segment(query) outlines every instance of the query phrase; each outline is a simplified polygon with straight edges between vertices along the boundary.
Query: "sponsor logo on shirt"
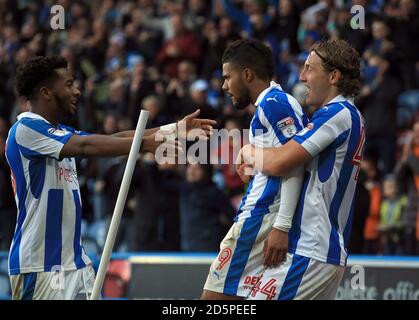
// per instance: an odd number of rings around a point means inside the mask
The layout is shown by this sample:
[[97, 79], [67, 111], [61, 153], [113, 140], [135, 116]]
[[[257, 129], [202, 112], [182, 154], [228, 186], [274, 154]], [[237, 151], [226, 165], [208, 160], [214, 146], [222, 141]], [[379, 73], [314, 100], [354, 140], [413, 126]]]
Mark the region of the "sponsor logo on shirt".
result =
[[77, 180], [77, 174], [76, 170], [72, 169], [62, 168], [64, 167], [59, 167], [57, 171], [58, 177], [58, 178], [61, 182], [63, 180], [67, 182], [72, 183], [76, 180]]
[[246, 285], [250, 285], [250, 288], [257, 284], [261, 278], [260, 276], [246, 276], [245, 279], [244, 284]]

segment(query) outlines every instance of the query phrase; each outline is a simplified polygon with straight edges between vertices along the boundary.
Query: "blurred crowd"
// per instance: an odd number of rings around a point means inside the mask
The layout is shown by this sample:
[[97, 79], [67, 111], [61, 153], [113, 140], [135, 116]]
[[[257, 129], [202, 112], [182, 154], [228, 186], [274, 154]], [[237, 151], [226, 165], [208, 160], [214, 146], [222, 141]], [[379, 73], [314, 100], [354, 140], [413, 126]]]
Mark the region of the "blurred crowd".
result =
[[[14, 94], [13, 85], [16, 66], [35, 55], [62, 55], [68, 60], [82, 94], [79, 100], [77, 118], [68, 119], [68, 124], [84, 131], [109, 134], [134, 128], [141, 108], [150, 111], [148, 127], [156, 127], [179, 119], [199, 108], [201, 117], [217, 119], [219, 128], [240, 129], [247, 128], [255, 110], [253, 106], [241, 111], [234, 110], [230, 100], [222, 91], [221, 57], [226, 45], [237, 39], [249, 37], [261, 39], [271, 47], [275, 60], [275, 79], [288, 92], [295, 95], [309, 115], [314, 111], [304, 105], [304, 86], [299, 81], [299, 72], [313, 43], [325, 38], [345, 39], [361, 53], [362, 61], [363, 89], [355, 102], [365, 117], [367, 130], [365, 158], [361, 165], [350, 253], [419, 255], [419, 121], [419, 4], [416, 0], [326, 1], [304, 0], [85, 0], [0, 0], [0, 250], [8, 250], [16, 219], [16, 210], [4, 149], [8, 131], [19, 113], [28, 110], [28, 103]], [[119, 251], [217, 251], [218, 243], [230, 226], [245, 189], [232, 164], [214, 165], [159, 165], [150, 153], [139, 156], [115, 249]], [[78, 159], [78, 170], [83, 206], [83, 240], [87, 251], [99, 252], [103, 245], [126, 163], [126, 158]], [[57, 4], [65, 9], [65, 29], [56, 31], [51, 28], [51, 7]], [[359, 4], [365, 11], [365, 25], [353, 29], [351, 8]], [[237, 141], [232, 140], [210, 152], [220, 156], [222, 149], [230, 150]]]

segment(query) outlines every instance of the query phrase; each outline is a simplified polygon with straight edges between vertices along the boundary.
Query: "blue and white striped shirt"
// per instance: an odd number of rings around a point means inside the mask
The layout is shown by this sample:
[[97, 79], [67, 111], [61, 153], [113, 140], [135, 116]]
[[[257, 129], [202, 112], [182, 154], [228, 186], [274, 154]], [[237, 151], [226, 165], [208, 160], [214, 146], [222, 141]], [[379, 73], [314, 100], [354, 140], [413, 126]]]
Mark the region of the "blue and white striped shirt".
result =
[[82, 207], [76, 167], [74, 158], [59, 159], [60, 150], [73, 134], [84, 135], [88, 134], [63, 125], [54, 126], [38, 114], [26, 112], [18, 116], [18, 120], [11, 128], [7, 139], [6, 156], [11, 169], [11, 176], [18, 210], [17, 223], [9, 255], [9, 275], [36, 272], [46, 272], [58, 267], [64, 271], [84, 268], [90, 261], [81, 245], [81, 213]]
[[[282, 90], [281, 86], [272, 81], [269, 87], [262, 92], [257, 99], [255, 104], [257, 108], [250, 125], [249, 138], [250, 143], [259, 147], [278, 147], [284, 144], [298, 132], [304, 128], [308, 121], [301, 107], [296, 99]], [[249, 185], [246, 193], [241, 202], [235, 221], [250, 217], [262, 215], [273, 212], [278, 213], [280, 201], [281, 177], [270, 177], [265, 175], [258, 171], [254, 176]]]
[[290, 252], [315, 259], [323, 262], [345, 266], [347, 257], [347, 248], [353, 215], [354, 195], [365, 138], [364, 121], [362, 116], [353, 103], [342, 96], [338, 96], [323, 107], [316, 111], [307, 127], [292, 138], [308, 151], [314, 158], [307, 163], [302, 190], [297, 208], [289, 235], [289, 248]]

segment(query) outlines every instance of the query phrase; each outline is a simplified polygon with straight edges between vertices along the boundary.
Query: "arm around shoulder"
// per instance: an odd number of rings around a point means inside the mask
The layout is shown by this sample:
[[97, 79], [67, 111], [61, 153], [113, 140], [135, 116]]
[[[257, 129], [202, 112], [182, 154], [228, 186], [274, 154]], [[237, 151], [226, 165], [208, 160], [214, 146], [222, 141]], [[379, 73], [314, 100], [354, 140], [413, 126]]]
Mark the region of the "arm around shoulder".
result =
[[245, 161], [253, 162], [256, 169], [269, 176], [282, 176], [286, 175], [296, 168], [311, 160], [312, 156], [307, 150], [294, 140], [291, 140], [279, 148], [261, 148], [255, 147], [253, 155], [244, 155]]

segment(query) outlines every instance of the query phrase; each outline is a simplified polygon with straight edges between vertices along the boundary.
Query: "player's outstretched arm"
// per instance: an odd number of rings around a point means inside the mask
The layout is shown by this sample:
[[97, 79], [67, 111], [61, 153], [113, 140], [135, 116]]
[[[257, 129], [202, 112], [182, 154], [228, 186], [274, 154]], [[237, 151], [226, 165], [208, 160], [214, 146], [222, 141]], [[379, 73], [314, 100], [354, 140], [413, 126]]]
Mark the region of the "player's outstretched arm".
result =
[[[123, 131], [112, 134], [113, 137], [124, 138], [133, 138], [135, 133], [135, 130], [126, 130], [128, 131]], [[145, 129], [144, 133], [144, 137], [151, 135], [156, 133], [160, 128], [156, 127], [158, 128], [155, 128]]]
[[[133, 138], [123, 138], [107, 135], [97, 135], [95, 134], [86, 136], [74, 135], [69, 139], [60, 152], [60, 159], [68, 157], [72, 157], [81, 156], [85, 157], [96, 156], [114, 156], [127, 155], [129, 154]], [[167, 150], [169, 151], [173, 148], [175, 155], [182, 150], [179, 142], [174, 140], [157, 139], [154, 134], [144, 137], [143, 137], [141, 149], [142, 152], [150, 152], [154, 153], [158, 147], [164, 143]]]
[[311, 160], [313, 158], [306, 149], [296, 142], [291, 140], [282, 146], [277, 148], [260, 148], [249, 144], [244, 146], [241, 151], [242, 161], [269, 176], [282, 176], [286, 175], [296, 168]]
[[[211, 135], [214, 125], [216, 125], [216, 121], [209, 119], [203, 119], [197, 118], [200, 113], [199, 109], [194, 112], [186, 116], [181, 120], [175, 123], [172, 123], [161, 127], [151, 128], [145, 130], [144, 136], [149, 136], [155, 134], [160, 130], [166, 131], [170, 131], [174, 136], [179, 138], [186, 139], [189, 134], [197, 136], [201, 139], [207, 139]], [[124, 137], [126, 138], [134, 136], [135, 130], [130, 130], [113, 134], [114, 137]]]

